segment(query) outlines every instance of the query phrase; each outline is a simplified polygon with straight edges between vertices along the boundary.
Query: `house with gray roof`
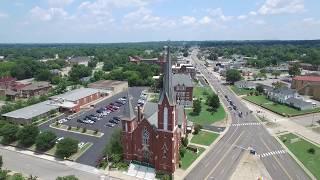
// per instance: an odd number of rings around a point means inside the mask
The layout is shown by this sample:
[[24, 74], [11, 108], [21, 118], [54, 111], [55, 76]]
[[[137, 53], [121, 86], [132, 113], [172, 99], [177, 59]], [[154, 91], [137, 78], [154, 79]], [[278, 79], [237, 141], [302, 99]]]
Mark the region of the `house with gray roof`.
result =
[[290, 98], [296, 98], [298, 97], [298, 93], [294, 90], [290, 89], [286, 87], [281, 87], [279, 88], [275, 88], [272, 90], [267, 92], [267, 97], [273, 101], [275, 101], [281, 103], [286, 103], [286, 100]]
[[242, 81], [238, 81], [233, 84], [239, 89], [255, 89], [257, 85], [254, 83], [250, 81], [240, 80]]
[[314, 105], [310, 102], [305, 101], [302, 99], [300, 99], [292, 97], [288, 99], [284, 102], [288, 105], [291, 106], [300, 110], [306, 110], [314, 108]]

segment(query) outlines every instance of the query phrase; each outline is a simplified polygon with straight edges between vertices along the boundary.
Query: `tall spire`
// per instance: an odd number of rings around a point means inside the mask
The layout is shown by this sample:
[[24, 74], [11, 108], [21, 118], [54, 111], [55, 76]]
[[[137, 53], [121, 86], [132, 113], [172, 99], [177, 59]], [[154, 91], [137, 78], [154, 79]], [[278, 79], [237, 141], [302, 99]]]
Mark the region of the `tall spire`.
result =
[[169, 103], [173, 105], [175, 101], [173, 96], [174, 96], [172, 84], [172, 64], [170, 54], [170, 50], [169, 46], [166, 46], [164, 47], [165, 51], [165, 55], [166, 61], [164, 70], [163, 85], [162, 94], [161, 92], [160, 103], [166, 96], [168, 99]]
[[127, 96], [127, 102], [124, 108], [124, 113], [123, 118], [130, 120], [132, 120], [136, 117], [134, 111], [132, 107], [131, 100], [131, 98], [129, 94], [129, 90], [128, 89]]

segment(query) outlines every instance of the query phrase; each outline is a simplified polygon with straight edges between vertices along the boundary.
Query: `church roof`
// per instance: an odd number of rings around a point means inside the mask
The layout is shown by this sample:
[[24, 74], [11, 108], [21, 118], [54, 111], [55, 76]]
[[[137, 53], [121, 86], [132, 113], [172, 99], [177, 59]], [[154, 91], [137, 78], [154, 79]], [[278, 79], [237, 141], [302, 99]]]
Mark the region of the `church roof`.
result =
[[173, 100], [176, 99], [172, 96], [174, 96], [173, 90], [172, 79], [173, 74], [172, 71], [172, 64], [170, 55], [170, 51], [169, 47], [166, 46], [165, 48], [166, 54], [166, 61], [164, 71], [163, 84], [163, 88], [161, 93], [160, 100], [159, 102], [161, 103], [165, 97], [167, 97], [170, 104], [171, 105], [173, 105], [175, 101]]
[[133, 120], [136, 116], [133, 109], [131, 101], [131, 98], [129, 94], [129, 90], [127, 96], [128, 101], [124, 107], [124, 111], [123, 118], [127, 120]]
[[147, 102], [144, 107], [143, 114], [144, 112], [144, 115], [151, 125], [155, 125], [157, 128], [158, 124], [158, 105], [157, 103]]

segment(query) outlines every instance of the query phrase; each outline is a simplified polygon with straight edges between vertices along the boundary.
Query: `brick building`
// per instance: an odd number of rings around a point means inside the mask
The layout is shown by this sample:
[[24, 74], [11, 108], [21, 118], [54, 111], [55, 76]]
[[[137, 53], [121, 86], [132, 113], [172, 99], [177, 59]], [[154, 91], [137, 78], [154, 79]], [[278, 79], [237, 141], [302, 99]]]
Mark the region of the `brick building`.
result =
[[176, 64], [172, 66], [172, 70], [174, 74], [188, 74], [193, 78], [195, 78], [196, 73], [195, 66], [194, 68], [192, 64], [178, 64], [180, 63]]
[[193, 82], [190, 75], [188, 74], [174, 74], [173, 77], [173, 83], [174, 91], [176, 99], [176, 103], [180, 105], [188, 106], [192, 106], [193, 98], [193, 86], [194, 88]]
[[140, 110], [139, 106], [136, 114], [131, 104], [130, 97], [125, 109], [125, 113], [122, 118], [122, 141], [124, 152], [124, 159], [128, 161], [137, 161], [145, 163], [155, 168], [156, 171], [161, 171], [169, 173], [173, 173], [178, 165], [179, 161], [179, 149], [181, 142], [181, 136], [184, 136], [186, 129], [186, 116], [183, 107], [176, 104], [174, 95], [175, 96], [172, 84], [172, 78], [171, 59], [169, 53], [169, 48], [166, 48], [166, 56], [167, 62], [165, 66], [164, 72], [163, 87], [160, 98], [158, 103], [150, 103], [145, 105], [145, 109]]
[[50, 83], [49, 82], [41, 81], [36, 81], [38, 82], [33, 82], [30, 84], [23, 87], [19, 90], [18, 89], [19, 97], [23, 98], [27, 98], [35, 96], [39, 96], [47, 94], [48, 92], [52, 87]]
[[320, 76], [297, 76], [292, 79], [291, 89], [296, 89], [299, 93], [300, 94], [305, 95], [312, 96], [316, 99], [320, 99]]

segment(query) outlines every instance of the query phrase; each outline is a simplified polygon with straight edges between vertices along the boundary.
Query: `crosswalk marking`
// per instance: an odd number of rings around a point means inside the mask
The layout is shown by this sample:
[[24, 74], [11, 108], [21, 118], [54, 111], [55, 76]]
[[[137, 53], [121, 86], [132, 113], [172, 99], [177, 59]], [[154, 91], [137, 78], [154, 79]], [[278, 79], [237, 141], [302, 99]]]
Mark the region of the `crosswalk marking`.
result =
[[261, 125], [261, 123], [241, 123], [237, 124], [231, 124], [231, 126], [254, 126]]
[[282, 154], [286, 153], [286, 151], [284, 150], [280, 150], [276, 151], [273, 151], [261, 154], [257, 155], [257, 156], [262, 158], [265, 157], [273, 155]]

